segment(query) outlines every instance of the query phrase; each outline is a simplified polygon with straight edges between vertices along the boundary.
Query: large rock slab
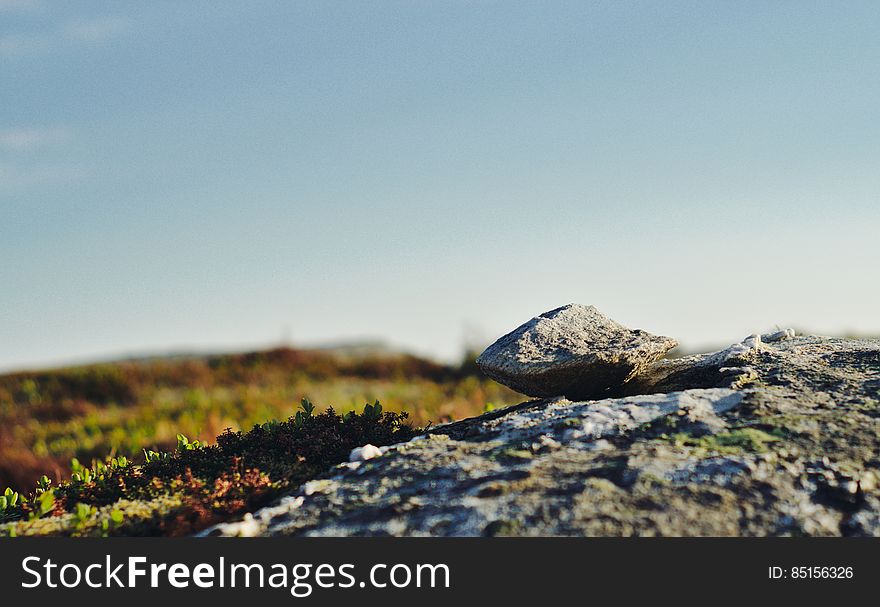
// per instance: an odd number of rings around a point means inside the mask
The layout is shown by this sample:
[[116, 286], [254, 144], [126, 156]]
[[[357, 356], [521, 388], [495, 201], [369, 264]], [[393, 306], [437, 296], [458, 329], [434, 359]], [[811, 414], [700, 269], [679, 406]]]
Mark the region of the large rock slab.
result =
[[592, 306], [572, 304], [552, 310], [532, 319], [490, 345], [478, 358], [476, 362], [484, 373], [495, 380], [521, 393], [538, 397], [564, 396], [573, 400], [603, 397], [610, 390], [622, 386], [678, 344], [673, 338], [653, 335], [638, 329], [630, 329], [605, 316]]
[[342, 464], [271, 506], [206, 531], [204, 535], [385, 536], [531, 535], [543, 536], [649, 535], [681, 536], [880, 535], [880, 341], [788, 336], [752, 338], [719, 352], [687, 357], [657, 370], [665, 392], [583, 402], [560, 399], [537, 400], [436, 427], [409, 442], [382, 448], [381, 457]]

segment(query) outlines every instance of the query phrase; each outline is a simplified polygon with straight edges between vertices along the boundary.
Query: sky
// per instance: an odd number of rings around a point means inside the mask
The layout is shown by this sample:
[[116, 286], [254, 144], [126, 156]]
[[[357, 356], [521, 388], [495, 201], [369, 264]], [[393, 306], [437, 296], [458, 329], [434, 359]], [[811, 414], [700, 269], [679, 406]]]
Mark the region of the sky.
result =
[[83, 2], [0, 0], [0, 369], [20, 369], [133, 354], [379, 339], [414, 352], [451, 360], [466, 346], [484, 345], [538, 314], [567, 303], [593, 304], [620, 323], [676, 338], [690, 349], [730, 343], [749, 334], [789, 326], [824, 334], [880, 332], [880, 4], [811, 2], [263, 2]]

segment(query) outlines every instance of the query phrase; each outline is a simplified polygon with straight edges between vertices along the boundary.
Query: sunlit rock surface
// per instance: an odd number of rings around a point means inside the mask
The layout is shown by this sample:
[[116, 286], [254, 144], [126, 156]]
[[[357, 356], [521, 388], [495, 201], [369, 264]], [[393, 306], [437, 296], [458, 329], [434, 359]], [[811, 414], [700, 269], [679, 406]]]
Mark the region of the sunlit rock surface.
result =
[[605, 397], [609, 391], [623, 385], [678, 344], [675, 340], [628, 328], [603, 315], [595, 307], [572, 304], [552, 310], [532, 319], [490, 345], [475, 361], [485, 374], [521, 393], [538, 397], [564, 396], [573, 400]]
[[381, 458], [343, 464], [273, 506], [256, 512], [242, 524], [221, 525], [207, 534], [351, 536], [358, 535], [440, 536], [487, 535], [880, 535], [880, 341], [801, 337], [784, 334], [753, 336], [720, 352], [653, 363], [629, 388], [631, 395], [595, 401], [537, 400], [431, 429], [428, 434], [387, 449]]

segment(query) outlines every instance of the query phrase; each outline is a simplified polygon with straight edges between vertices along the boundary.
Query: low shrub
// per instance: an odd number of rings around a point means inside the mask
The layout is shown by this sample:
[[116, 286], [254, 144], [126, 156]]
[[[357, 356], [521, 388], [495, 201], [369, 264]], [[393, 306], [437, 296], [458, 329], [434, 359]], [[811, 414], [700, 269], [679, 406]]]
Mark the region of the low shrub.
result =
[[143, 464], [137, 465], [124, 456], [110, 458], [87, 467], [73, 460], [71, 478], [54, 487], [47, 476], [43, 476], [35, 489], [26, 497], [8, 489], [0, 501], [0, 535], [178, 535], [191, 533], [257, 508], [346, 459], [353, 448], [369, 443], [379, 446], [408, 440], [416, 433], [407, 422], [407, 413], [384, 412], [379, 402], [366, 405], [361, 413], [349, 412], [341, 417], [331, 408], [317, 415], [311, 402], [303, 398], [300, 411], [286, 421], [273, 421], [254, 426], [249, 432], [226, 430], [213, 445], [205, 445], [179, 434], [177, 449], [169, 453], [145, 450]]

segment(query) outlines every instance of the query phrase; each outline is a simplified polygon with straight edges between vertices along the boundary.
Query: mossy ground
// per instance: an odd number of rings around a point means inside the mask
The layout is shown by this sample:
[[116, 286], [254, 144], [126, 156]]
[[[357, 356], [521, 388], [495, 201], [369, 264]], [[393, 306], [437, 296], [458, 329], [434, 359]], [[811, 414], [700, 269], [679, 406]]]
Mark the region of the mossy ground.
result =
[[189, 534], [263, 506], [273, 499], [346, 459], [353, 448], [369, 443], [380, 446], [408, 440], [414, 431], [406, 422], [406, 414], [383, 412], [378, 402], [366, 406], [361, 413], [350, 412], [342, 417], [331, 409], [316, 415], [310, 402], [304, 401], [300, 412], [286, 421], [265, 423], [245, 433], [228, 430], [219, 436], [215, 445], [202, 445], [179, 436], [178, 449], [174, 453], [145, 452], [145, 462], [136, 466], [126, 458], [113, 458], [88, 468], [75, 463], [73, 477], [55, 486], [45, 477], [36, 489], [27, 495], [17, 495], [14, 506], [5, 507], [0, 514], [0, 535], [65, 535], [82, 536], [133, 535], [178, 535]]

